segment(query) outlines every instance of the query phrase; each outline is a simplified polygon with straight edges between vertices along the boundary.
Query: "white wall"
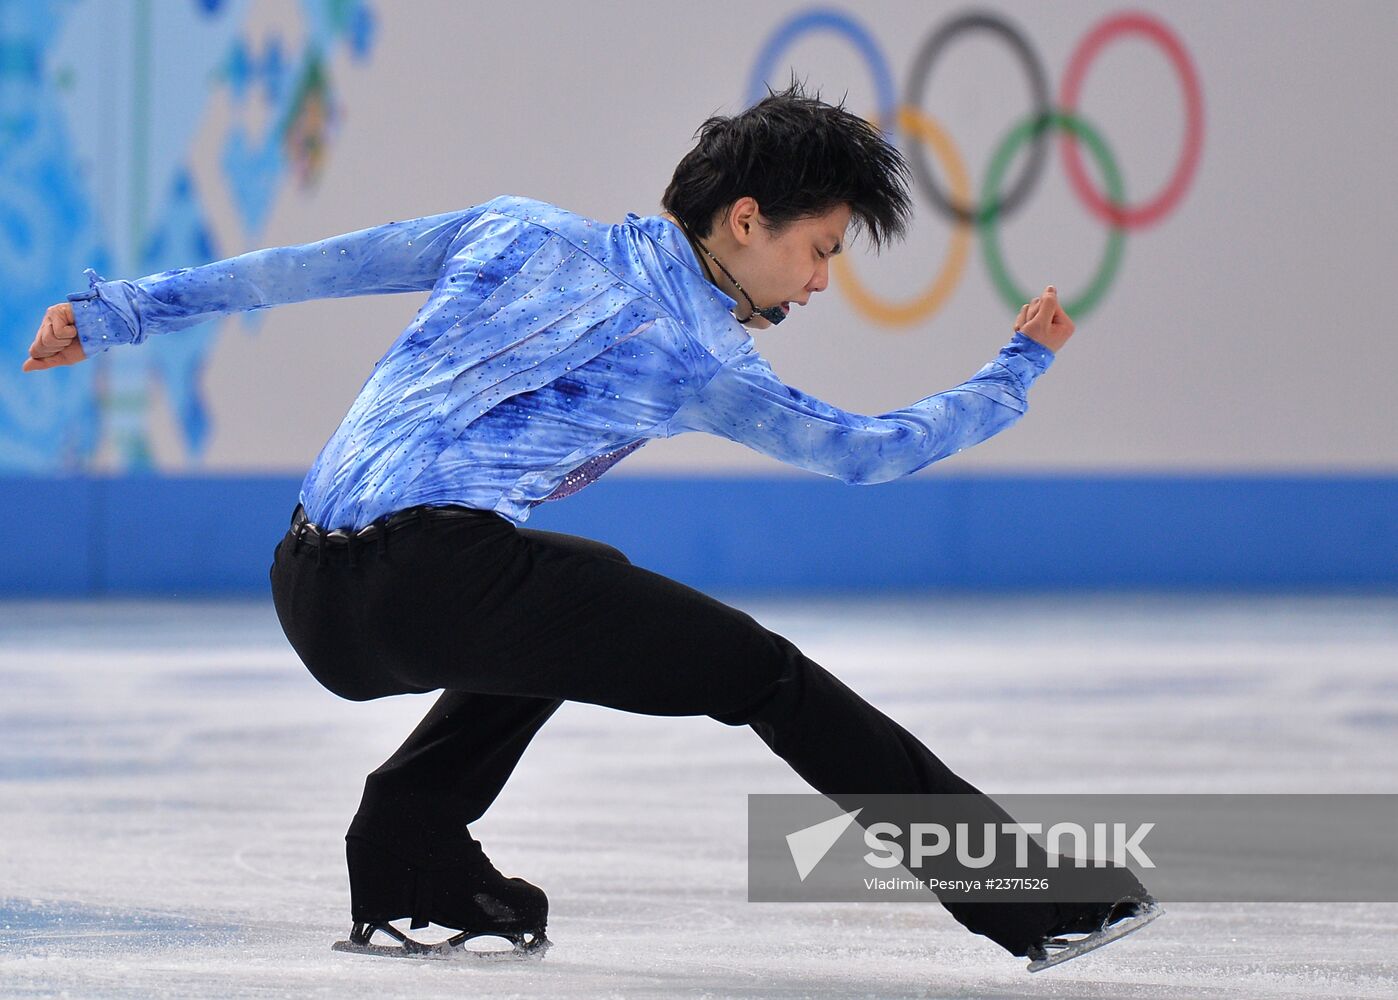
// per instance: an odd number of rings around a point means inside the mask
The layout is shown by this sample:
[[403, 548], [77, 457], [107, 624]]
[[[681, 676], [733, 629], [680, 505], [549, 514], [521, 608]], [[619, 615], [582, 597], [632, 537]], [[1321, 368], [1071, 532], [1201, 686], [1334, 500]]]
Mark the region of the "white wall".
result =
[[[1117, 280], [1031, 397], [1031, 414], [1013, 430], [956, 460], [958, 470], [1398, 471], [1398, 419], [1390, 388], [1395, 358], [1392, 281], [1398, 261], [1398, 118], [1391, 105], [1398, 88], [1398, 4], [1390, 3], [996, 3], [992, 9], [1018, 24], [1038, 49], [1056, 93], [1073, 49], [1098, 20], [1129, 8], [1149, 11], [1182, 39], [1202, 83], [1205, 117], [1202, 160], [1183, 201], [1156, 226], [1128, 233]], [[757, 50], [779, 22], [806, 7], [784, 3], [484, 3], [379, 2], [376, 47], [367, 63], [337, 53], [332, 63], [343, 115], [327, 171], [313, 194], [286, 187], [260, 244], [295, 243], [396, 219], [455, 209], [507, 192], [539, 197], [607, 221], [654, 212], [671, 171], [704, 116], [739, 110]], [[312, 303], [271, 313], [252, 337], [230, 321], [214, 346], [205, 381], [215, 427], [204, 462], [188, 464], [168, 416], [157, 404], [150, 416], [158, 463], [170, 468], [299, 472], [310, 463], [382, 351], [414, 313], [418, 297]], [[1008, 340], [1013, 312], [992, 289], [978, 238], [963, 277], [940, 312], [916, 327], [895, 330], [869, 322], [834, 287], [757, 342], [785, 379], [844, 408], [881, 413], [962, 381]], [[1080, 107], [1117, 156], [1132, 202], [1160, 190], [1175, 165], [1185, 124], [1180, 88], [1161, 50], [1133, 38], [1110, 44], [1092, 65]], [[955, 43], [932, 76], [925, 110], [953, 136], [974, 178], [982, 176], [994, 145], [1028, 110], [1026, 83], [1006, 48], [983, 34]], [[1098, 264], [1107, 232], [1077, 201], [1055, 148], [1033, 196], [1000, 230], [1011, 268], [1029, 287], [1055, 282], [1071, 300]], [[918, 191], [916, 227], [905, 245], [874, 259], [858, 242], [850, 258], [866, 281], [888, 297], [909, 297], [941, 263], [951, 229]], [[916, 49], [933, 26], [964, 8], [908, 2], [861, 4], [857, 13], [885, 53], [900, 94]], [[643, 450], [614, 473], [780, 471], [780, 466], [727, 442], [693, 435]], [[801, 74], [860, 113], [873, 113], [873, 90], [860, 61], [832, 35], [808, 36], [787, 52]], [[216, 146], [208, 141], [190, 153], [215, 224], [228, 242], [236, 235], [231, 211], [221, 211]], [[291, 5], [254, 2], [248, 34], [278, 29]], [[233, 113], [215, 92], [208, 119]]]

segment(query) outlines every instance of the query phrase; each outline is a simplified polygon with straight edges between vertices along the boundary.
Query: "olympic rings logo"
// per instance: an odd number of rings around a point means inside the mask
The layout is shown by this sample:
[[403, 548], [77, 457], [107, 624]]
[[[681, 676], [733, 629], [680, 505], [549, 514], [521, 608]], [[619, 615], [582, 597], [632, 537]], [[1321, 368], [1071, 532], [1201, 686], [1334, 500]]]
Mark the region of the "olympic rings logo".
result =
[[[947, 258], [924, 290], [904, 302], [879, 298], [860, 281], [851, 263], [837, 256], [833, 261], [838, 283], [855, 308], [875, 322], [902, 327], [929, 317], [943, 305], [960, 278], [970, 253], [972, 226], [979, 231], [992, 283], [1013, 311], [1033, 296], [1015, 283], [1001, 251], [996, 224], [1023, 204], [1044, 170], [1044, 149], [1051, 131], [1061, 132], [1059, 147], [1068, 177], [1080, 201], [1109, 229], [1104, 256], [1085, 292], [1063, 304], [1078, 319], [1093, 311], [1120, 267], [1126, 229], [1141, 229], [1159, 223], [1185, 196], [1200, 160], [1204, 127], [1203, 100], [1198, 76], [1182, 43], [1165, 24], [1139, 11], [1106, 16], [1081, 39], [1069, 60], [1055, 104], [1051, 104], [1047, 74], [1028, 40], [1013, 24], [995, 14], [979, 10], [952, 17], [931, 31], [914, 58], [901, 103], [896, 100], [890, 67], [870, 32], [852, 16], [833, 9], [815, 9], [797, 15], [778, 25], [761, 49], [747, 87], [749, 106], [767, 94], [765, 83], [783, 53], [801, 36], [828, 31], [842, 37], [859, 53], [870, 73], [879, 105], [872, 121], [896, 142], [899, 136], [915, 141], [905, 151], [915, 180], [934, 206], [954, 223]], [[1143, 202], [1128, 205], [1120, 170], [1103, 137], [1077, 110], [1083, 82], [1093, 59], [1112, 41], [1135, 34], [1157, 45], [1171, 63], [1182, 86], [1187, 111], [1182, 153], [1162, 191]], [[920, 108], [926, 83], [936, 62], [953, 41], [974, 32], [988, 33], [1003, 41], [1018, 57], [1030, 84], [1034, 106], [1024, 120], [1009, 130], [995, 149], [975, 201], [967, 168], [946, 130]], [[1006, 190], [1004, 174], [1015, 153], [1027, 142], [1031, 148], [1027, 163]], [[1078, 143], [1083, 144], [1101, 171], [1107, 191], [1098, 191], [1084, 169]], [[934, 159], [945, 175], [945, 189], [933, 168]]]

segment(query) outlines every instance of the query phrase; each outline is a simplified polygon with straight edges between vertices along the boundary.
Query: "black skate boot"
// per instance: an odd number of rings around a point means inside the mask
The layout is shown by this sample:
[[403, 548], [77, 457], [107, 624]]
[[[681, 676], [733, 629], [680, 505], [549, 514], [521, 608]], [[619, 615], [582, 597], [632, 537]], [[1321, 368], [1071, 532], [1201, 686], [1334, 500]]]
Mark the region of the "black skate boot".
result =
[[[447, 863], [413, 864], [359, 836], [346, 836], [353, 926], [349, 941], [336, 942], [334, 950], [366, 954], [446, 959], [460, 955], [484, 958], [540, 957], [550, 944], [545, 935], [548, 905], [544, 891], [520, 878], [505, 878], [495, 868], [473, 838], [461, 846], [460, 855]], [[457, 932], [436, 945], [415, 940], [390, 922], [409, 919], [409, 930], [417, 930], [431, 923]], [[466, 941], [485, 936], [499, 937], [513, 945], [509, 950], [477, 951], [466, 947]], [[397, 942], [389, 946], [369, 943], [377, 930]]]
[[1163, 910], [1153, 897], [1142, 888], [1112, 903], [1080, 904], [1081, 909], [1067, 917], [1038, 943], [1029, 948], [1027, 956], [1030, 960], [1027, 969], [1032, 973], [1060, 964], [1114, 941], [1143, 927], [1163, 914]]

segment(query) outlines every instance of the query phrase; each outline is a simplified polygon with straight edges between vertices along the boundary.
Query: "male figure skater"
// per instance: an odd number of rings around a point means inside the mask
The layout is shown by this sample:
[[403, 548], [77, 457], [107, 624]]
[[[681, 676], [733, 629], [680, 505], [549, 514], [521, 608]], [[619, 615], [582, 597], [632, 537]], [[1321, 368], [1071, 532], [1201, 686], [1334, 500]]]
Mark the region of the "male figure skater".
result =
[[[502, 197], [461, 210], [124, 282], [100, 280], [46, 314], [24, 370], [53, 367], [231, 312], [317, 298], [427, 290], [427, 303], [384, 355], [309, 473], [270, 572], [275, 607], [288, 639], [313, 675], [332, 692], [353, 701], [442, 689], [439, 700], [399, 750], [370, 776], [347, 835], [354, 950], [428, 950], [389, 921], [454, 928], [449, 948], [482, 933], [506, 937], [523, 953], [546, 946], [544, 891], [496, 871], [468, 830], [494, 800], [534, 734], [565, 699], [653, 715], [701, 715], [750, 728], [819, 792], [977, 793], [917, 740], [784, 639], [739, 610], [630, 562], [620, 551], [595, 541], [520, 527], [536, 504], [569, 496], [644, 443], [692, 430], [723, 435], [782, 461], [857, 485], [891, 481], [989, 438], [1023, 415], [1027, 392], [1075, 330], [1051, 286], [1020, 309], [1011, 341], [966, 383], [877, 417], [846, 412], [780, 382], [745, 329], [775, 325], [827, 287], [829, 259], [843, 250], [853, 227], [878, 247], [903, 235], [910, 215], [906, 162], [873, 126], [793, 85], [737, 115], [706, 120], [663, 194], [664, 214], [605, 225], [528, 198]], [[1042, 966], [1135, 929], [1159, 911], [1135, 878], [1123, 870], [1102, 903], [943, 903], [962, 924]], [[400, 942], [387, 948], [370, 943], [377, 930]]]

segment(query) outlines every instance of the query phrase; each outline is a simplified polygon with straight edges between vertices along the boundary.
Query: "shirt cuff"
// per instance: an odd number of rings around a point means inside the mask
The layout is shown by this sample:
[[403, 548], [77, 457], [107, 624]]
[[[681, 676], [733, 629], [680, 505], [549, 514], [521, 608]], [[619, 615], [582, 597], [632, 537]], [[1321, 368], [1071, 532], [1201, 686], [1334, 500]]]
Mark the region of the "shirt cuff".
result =
[[1036, 379], [1047, 371], [1056, 356], [1051, 350], [1017, 330], [1011, 341], [1000, 352], [996, 360], [1014, 374], [1026, 392]]
[[135, 340], [126, 321], [103, 296], [99, 287], [106, 282], [90, 267], [83, 272], [89, 279], [90, 286], [87, 291], [68, 295], [67, 299], [71, 303], [79, 341], [87, 357], [91, 357], [115, 345], [131, 343]]

